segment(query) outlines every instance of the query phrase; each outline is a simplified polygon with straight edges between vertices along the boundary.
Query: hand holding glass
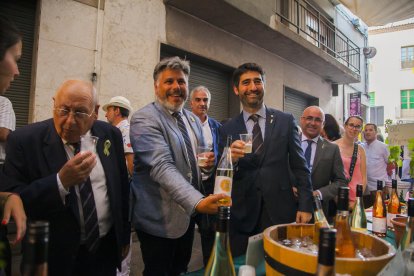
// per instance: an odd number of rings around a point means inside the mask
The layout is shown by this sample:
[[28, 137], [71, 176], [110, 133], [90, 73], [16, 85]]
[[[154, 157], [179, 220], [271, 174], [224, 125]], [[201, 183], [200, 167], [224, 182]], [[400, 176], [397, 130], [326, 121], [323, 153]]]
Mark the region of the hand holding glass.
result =
[[252, 134], [240, 134], [240, 140], [244, 142], [245, 143], [244, 152], [247, 153], [252, 153], [252, 143], [253, 139]]

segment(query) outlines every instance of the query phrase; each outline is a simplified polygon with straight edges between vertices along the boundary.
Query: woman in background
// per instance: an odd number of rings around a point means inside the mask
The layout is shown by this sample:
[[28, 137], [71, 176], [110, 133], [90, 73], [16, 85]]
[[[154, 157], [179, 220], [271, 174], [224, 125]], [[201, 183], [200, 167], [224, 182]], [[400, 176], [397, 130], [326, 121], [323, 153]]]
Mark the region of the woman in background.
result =
[[[21, 56], [22, 48], [22, 38], [19, 31], [17, 29], [12, 23], [3, 17], [1, 17], [0, 20], [0, 95], [3, 95], [10, 86], [11, 82], [19, 75], [19, 72], [17, 63]], [[22, 239], [26, 231], [26, 216], [21, 199], [17, 194], [5, 192], [0, 192], [0, 210], [3, 215], [0, 231], [0, 240], [4, 242], [6, 247], [5, 255], [7, 266], [5, 270], [7, 275], [11, 275], [11, 253], [9, 244], [7, 238], [7, 231], [6, 226], [12, 216], [16, 224], [16, 238], [14, 244]], [[6, 112], [2, 107], [0, 116]]]
[[[345, 121], [344, 128], [345, 131], [343, 137], [335, 141], [335, 142], [339, 147], [345, 171], [345, 175], [348, 180], [348, 187], [350, 188], [349, 199], [349, 204], [350, 208], [353, 208], [356, 198], [356, 184], [362, 184], [365, 191], [367, 183], [366, 158], [365, 152], [362, 146], [358, 145], [356, 142], [361, 131], [363, 124], [363, 119], [359, 116], [351, 116]], [[355, 158], [353, 158], [354, 152], [356, 148], [355, 154]]]
[[321, 133], [322, 137], [332, 142], [333, 141], [335, 141], [341, 138], [340, 129], [340, 127], [338, 123], [334, 117], [330, 114], [325, 114], [325, 119], [324, 126]]

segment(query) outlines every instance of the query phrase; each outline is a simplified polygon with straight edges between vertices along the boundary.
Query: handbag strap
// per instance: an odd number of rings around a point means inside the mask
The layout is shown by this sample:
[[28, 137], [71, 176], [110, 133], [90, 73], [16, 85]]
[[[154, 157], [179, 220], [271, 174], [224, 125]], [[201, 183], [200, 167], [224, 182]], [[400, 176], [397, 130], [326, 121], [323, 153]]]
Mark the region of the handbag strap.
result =
[[354, 148], [352, 157], [349, 170], [349, 174], [348, 183], [351, 182], [352, 177], [356, 163], [358, 150], [358, 144], [356, 143], [354, 143]]

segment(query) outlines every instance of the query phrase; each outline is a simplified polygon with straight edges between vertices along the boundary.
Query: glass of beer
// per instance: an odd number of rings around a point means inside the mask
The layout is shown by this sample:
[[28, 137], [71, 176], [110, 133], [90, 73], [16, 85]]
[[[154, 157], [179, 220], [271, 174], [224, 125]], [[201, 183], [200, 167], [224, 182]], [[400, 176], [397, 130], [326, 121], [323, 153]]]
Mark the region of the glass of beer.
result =
[[81, 135], [80, 138], [80, 143], [81, 141], [80, 148], [80, 152], [83, 152], [90, 151], [96, 154], [96, 146], [99, 138], [95, 136], [87, 135]]
[[247, 153], [252, 153], [252, 142], [253, 138], [252, 134], [240, 134], [240, 140], [244, 142], [245, 143], [244, 152]]
[[207, 154], [209, 152], [211, 152], [211, 148], [210, 147], [202, 146], [198, 146], [197, 149], [197, 163], [200, 168], [208, 167], [207, 166], [208, 157]]

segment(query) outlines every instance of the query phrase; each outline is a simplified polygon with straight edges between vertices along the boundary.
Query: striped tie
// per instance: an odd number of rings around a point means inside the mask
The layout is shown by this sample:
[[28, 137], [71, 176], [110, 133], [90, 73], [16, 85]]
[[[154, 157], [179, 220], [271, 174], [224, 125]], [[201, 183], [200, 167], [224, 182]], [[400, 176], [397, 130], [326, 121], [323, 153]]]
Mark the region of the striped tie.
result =
[[260, 154], [263, 150], [263, 139], [261, 129], [259, 123], [259, 115], [255, 114], [252, 114], [249, 119], [251, 119], [254, 123], [253, 129], [252, 132], [253, 137], [252, 148], [253, 153], [258, 154]]
[[192, 178], [191, 183], [194, 187], [198, 188], [199, 183], [198, 182], [198, 174], [196, 162], [194, 153], [189, 135], [187, 131], [187, 129], [183, 120], [181, 117], [182, 116], [180, 112], [175, 112], [171, 115], [176, 118], [178, 127], [179, 127], [180, 131], [185, 142], [185, 146], [187, 154], [190, 164], [192, 174]]
[[309, 169], [311, 169], [311, 160], [312, 150], [312, 146], [313, 140], [306, 140], [308, 144], [308, 145], [305, 151], [304, 156], [305, 158]]
[[[84, 224], [85, 236], [85, 244], [90, 252], [94, 252], [97, 248], [99, 241], [100, 236], [99, 231], [98, 220], [94, 196], [92, 189], [90, 178], [88, 177], [86, 181], [79, 185], [79, 190], [82, 207], [83, 213]], [[75, 156], [79, 152], [80, 148], [80, 144], [78, 143], [74, 145], [75, 149]]]

